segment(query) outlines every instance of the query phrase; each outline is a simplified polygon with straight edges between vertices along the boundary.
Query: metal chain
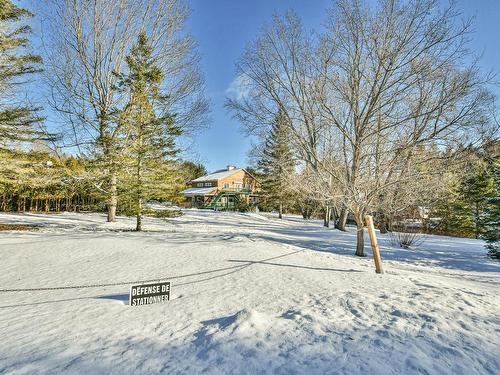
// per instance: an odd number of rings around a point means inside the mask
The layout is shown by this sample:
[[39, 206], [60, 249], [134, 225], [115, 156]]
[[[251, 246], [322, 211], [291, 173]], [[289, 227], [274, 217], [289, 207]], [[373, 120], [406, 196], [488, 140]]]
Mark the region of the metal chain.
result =
[[288, 256], [303, 251], [303, 249], [299, 250], [273, 257], [265, 259], [253, 261], [247, 261], [248, 264], [231, 266], [215, 269], [198, 272], [189, 274], [158, 278], [146, 280], [125, 281], [121, 282], [100, 284], [76, 285], [72, 286], [48, 287], [40, 288], [22, 288], [0, 289], [0, 293], [15, 292], [45, 291], [75, 289], [85, 289], [106, 287], [110, 286], [127, 285], [131, 284], [155, 282], [163, 280], [169, 280], [201, 275], [216, 272], [225, 271], [227, 270], [246, 267], [255, 263], [263, 262]]
[[111, 286], [126, 285], [140, 283], [146, 283], [164, 280], [164, 277], [159, 279], [141, 280], [121, 282], [101, 284], [78, 285], [68, 286], [53, 287], [35, 288], [26, 288], [4, 289], [0, 289], [0, 293], [13, 292], [19, 292], [42, 291], [62, 290], [69, 289], [77, 289], [98, 288]]
[[153, 279], [145, 280], [125, 281], [121, 282], [100, 284], [76, 285], [70, 286], [50, 287], [34, 288], [20, 288], [4, 289], [0, 289], [0, 293], [15, 292], [45, 291], [59, 290], [74, 289], [83, 289], [98, 288], [112, 286], [125, 285], [143, 283], [155, 282], [163, 280], [169, 280], [182, 278], [187, 277], [228, 270], [231, 269], [244, 267], [241, 265], [236, 266], [232, 266], [189, 274], [166, 277], [162, 277]]

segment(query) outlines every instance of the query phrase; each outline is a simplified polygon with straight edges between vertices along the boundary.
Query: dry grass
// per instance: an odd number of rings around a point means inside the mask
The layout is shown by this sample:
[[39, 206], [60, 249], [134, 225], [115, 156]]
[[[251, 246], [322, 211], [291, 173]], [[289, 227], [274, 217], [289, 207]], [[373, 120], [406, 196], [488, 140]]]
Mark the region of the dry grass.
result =
[[20, 231], [32, 231], [37, 229], [36, 226], [31, 225], [19, 224], [6, 224], [0, 223], [0, 231], [11, 231], [15, 230]]

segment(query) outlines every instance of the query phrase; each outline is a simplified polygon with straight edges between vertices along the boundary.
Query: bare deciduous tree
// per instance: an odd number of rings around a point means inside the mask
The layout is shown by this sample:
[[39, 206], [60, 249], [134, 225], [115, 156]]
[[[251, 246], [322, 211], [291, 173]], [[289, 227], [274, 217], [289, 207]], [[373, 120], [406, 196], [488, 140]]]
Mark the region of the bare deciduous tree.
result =
[[[316, 171], [313, 175], [326, 182], [325, 175], [330, 176], [343, 198], [341, 203], [352, 213], [357, 225], [357, 240], [356, 255], [364, 256], [364, 215], [391, 201], [387, 196], [415, 181], [439, 174], [446, 163], [435, 163], [436, 158], [453, 158], [466, 147], [459, 146], [475, 142], [476, 129], [485, 126], [484, 106], [492, 98], [484, 88], [485, 79], [472, 61], [467, 46], [471, 25], [470, 20], [460, 22], [460, 14], [452, 4], [442, 10], [437, 0], [383, 0], [373, 7], [361, 0], [337, 0], [328, 16], [326, 31], [314, 38], [304, 31], [297, 16], [291, 13], [282, 18], [278, 17], [246, 51], [238, 64], [238, 74], [246, 77], [246, 97], [229, 99], [227, 105], [246, 126], [248, 131], [259, 131], [269, 123], [269, 114], [281, 107], [288, 116], [294, 147], [300, 159]], [[436, 146], [441, 152], [431, 154], [420, 151]], [[406, 190], [406, 197], [414, 192]], [[409, 205], [415, 200], [407, 199]]]

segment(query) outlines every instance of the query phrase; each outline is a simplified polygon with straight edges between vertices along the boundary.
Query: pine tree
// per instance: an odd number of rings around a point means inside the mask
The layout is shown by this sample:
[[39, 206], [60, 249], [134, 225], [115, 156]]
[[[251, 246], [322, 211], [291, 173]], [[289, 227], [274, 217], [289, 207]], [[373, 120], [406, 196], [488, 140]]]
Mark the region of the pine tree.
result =
[[164, 77], [153, 56], [153, 48], [149, 43], [145, 33], [141, 33], [137, 42], [126, 59], [129, 72], [119, 78], [121, 89], [126, 90], [129, 95], [128, 103], [119, 113], [119, 121], [123, 124], [124, 136], [125, 164], [131, 172], [132, 188], [131, 190], [135, 200], [135, 211], [137, 220], [136, 231], [142, 230], [143, 201], [157, 188], [160, 181], [165, 182], [165, 175], [172, 172], [165, 163], [166, 159], [175, 157], [178, 151], [175, 145], [175, 139], [181, 134], [180, 130], [175, 124], [175, 116], [169, 113], [164, 114], [161, 107], [168, 97], [161, 92], [161, 87]]
[[270, 208], [277, 208], [279, 212], [279, 217], [281, 220], [284, 207], [289, 206], [292, 198], [292, 193], [289, 185], [290, 179], [294, 172], [295, 164], [293, 156], [288, 142], [286, 118], [282, 111], [279, 111], [275, 117], [275, 120], [268, 136], [265, 141], [261, 157], [258, 163], [258, 168], [263, 176], [262, 185], [262, 195]]
[[205, 175], [208, 173], [207, 170], [203, 164], [190, 161], [183, 161], [181, 167], [186, 178], [186, 183], [188, 183], [192, 180]]
[[493, 142], [493, 146], [488, 148], [487, 151], [490, 155], [488, 159], [488, 169], [493, 181], [493, 186], [492, 193], [487, 198], [487, 203], [482, 223], [484, 227], [484, 232], [480, 237], [486, 241], [486, 247], [488, 251], [488, 255], [493, 258], [500, 259], [500, 152], [500, 142]]
[[461, 190], [462, 200], [466, 202], [471, 213], [474, 236], [477, 240], [484, 231], [483, 218], [485, 212], [490, 204], [491, 197], [494, 193], [494, 182], [493, 177], [489, 168], [481, 169], [474, 175], [465, 180]]
[[459, 176], [450, 190], [440, 201], [434, 208], [433, 216], [441, 218], [439, 228], [443, 233], [469, 237], [480, 238], [486, 230], [484, 220], [486, 212], [490, 209], [491, 201], [495, 194], [495, 181], [490, 167], [491, 161], [487, 161], [491, 158], [485, 150], [476, 150], [465, 167], [467, 173], [463, 176]]
[[33, 16], [30, 12], [16, 6], [9, 0], [0, 0], [0, 143], [4, 144], [13, 141], [31, 141], [42, 134], [33, 130], [33, 125], [43, 119], [35, 113], [39, 109], [29, 105], [13, 104], [16, 92], [15, 88], [25, 82], [22, 78], [40, 71], [39, 65], [42, 61], [40, 57], [29, 53], [21, 53], [20, 51], [28, 46], [29, 42], [26, 36], [32, 31], [29, 26], [18, 26], [17, 22], [26, 17]]

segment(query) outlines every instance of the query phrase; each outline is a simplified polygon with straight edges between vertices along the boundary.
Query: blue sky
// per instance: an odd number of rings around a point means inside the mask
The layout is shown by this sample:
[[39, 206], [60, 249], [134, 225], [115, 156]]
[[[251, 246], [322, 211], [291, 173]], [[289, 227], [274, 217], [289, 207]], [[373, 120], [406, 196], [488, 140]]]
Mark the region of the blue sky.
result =
[[[238, 123], [224, 107], [224, 103], [228, 88], [235, 77], [235, 63], [241, 54], [246, 44], [255, 38], [264, 24], [269, 21], [274, 13], [282, 13], [289, 9], [294, 9], [302, 18], [307, 27], [320, 28], [324, 21], [325, 11], [331, 4], [331, 0], [254, 0], [250, 1], [236, 0], [190, 0], [192, 15], [188, 25], [190, 30], [197, 39], [202, 57], [201, 66], [205, 76], [207, 95], [211, 102], [211, 128], [205, 131], [196, 138], [197, 154], [208, 170], [214, 170], [230, 164], [244, 167], [247, 163], [247, 153], [251, 145], [250, 139], [242, 134]], [[500, 70], [500, 0], [459, 0], [458, 5], [464, 12], [464, 16], [476, 16], [474, 39], [472, 45], [473, 49], [482, 55], [481, 64], [485, 70]]]
[[292, 8], [300, 14], [307, 26], [320, 26], [330, 0], [307, 1], [303, 0], [255, 0], [251, 1], [225, 0], [191, 0], [192, 15], [188, 25], [192, 33], [198, 41], [200, 53], [202, 57], [201, 66], [205, 76], [206, 84], [206, 92], [211, 104], [211, 127], [196, 138], [197, 151], [200, 159], [206, 166], [209, 171], [222, 168], [229, 164], [240, 166], [247, 166], [247, 153], [251, 145], [251, 140], [242, 134], [238, 122], [234, 120], [224, 107], [225, 99], [232, 82], [235, 77], [235, 64], [247, 43], [255, 39], [263, 25], [271, 20], [272, 15], [276, 13], [282, 13]]

